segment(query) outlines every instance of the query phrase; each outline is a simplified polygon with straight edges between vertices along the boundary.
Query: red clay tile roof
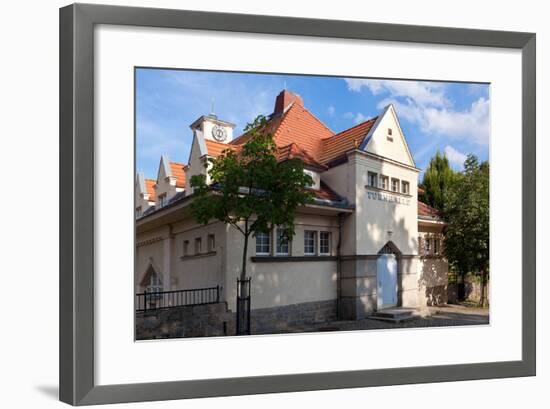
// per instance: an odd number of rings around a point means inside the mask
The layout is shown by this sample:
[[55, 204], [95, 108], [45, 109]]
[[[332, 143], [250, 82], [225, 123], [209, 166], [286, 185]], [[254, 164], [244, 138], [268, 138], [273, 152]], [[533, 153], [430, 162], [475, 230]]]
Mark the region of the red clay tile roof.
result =
[[280, 162], [297, 158], [301, 160], [304, 164], [307, 168], [307, 166], [315, 168], [319, 170], [325, 170], [328, 168], [326, 166], [319, 163], [306, 151], [295, 143], [290, 144], [282, 147], [277, 148], [277, 160]]
[[438, 210], [420, 201], [418, 201], [418, 216], [422, 216], [432, 218], [438, 219], [441, 218], [441, 212]]
[[176, 187], [181, 188], [185, 188], [185, 175], [184, 164], [174, 162], [170, 162], [170, 166], [172, 174], [172, 176], [176, 177]]
[[156, 199], [154, 186], [156, 185], [156, 181], [152, 179], [145, 179], [145, 183], [146, 191], [149, 195], [149, 201], [155, 201]]
[[376, 121], [377, 117], [375, 117], [346, 130], [343, 131], [329, 138], [324, 139], [322, 142], [322, 153], [320, 158], [320, 162], [325, 164], [330, 162], [343, 156], [345, 153], [358, 148]]
[[[307, 152], [315, 161], [319, 162], [322, 149], [322, 140], [335, 134], [315, 116], [295, 100], [289, 108], [284, 113], [275, 115], [270, 119], [267, 131], [272, 133], [275, 142], [278, 147], [283, 147], [295, 143]], [[244, 134], [229, 143], [232, 145], [241, 145], [247, 142], [250, 138], [250, 134]]]
[[317, 199], [336, 201], [341, 200], [341, 197], [323, 182], [321, 182], [320, 189], [309, 189], [314, 195]]
[[216, 158], [216, 157], [220, 156], [222, 152], [228, 149], [232, 149], [234, 148], [230, 145], [220, 142], [214, 141], [209, 139], [205, 139], [208, 155]]

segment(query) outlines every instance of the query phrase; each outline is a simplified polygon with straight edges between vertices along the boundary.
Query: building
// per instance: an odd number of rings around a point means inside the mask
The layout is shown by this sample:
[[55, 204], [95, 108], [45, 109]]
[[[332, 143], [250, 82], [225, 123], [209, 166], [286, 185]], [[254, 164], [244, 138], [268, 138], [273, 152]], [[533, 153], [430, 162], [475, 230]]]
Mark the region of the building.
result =
[[[252, 279], [252, 308], [257, 317], [277, 315], [282, 320], [299, 321], [332, 319], [337, 316], [343, 319], [361, 319], [380, 309], [396, 306], [417, 307], [446, 302], [447, 264], [441, 255], [443, 223], [436, 210], [418, 201], [417, 181], [420, 170], [416, 166], [393, 106], [389, 105], [378, 116], [336, 134], [308, 110], [299, 96], [284, 89], [276, 98], [274, 111], [269, 118], [270, 129], [278, 147], [278, 161], [297, 157], [303, 161], [305, 170], [313, 177], [314, 203], [298, 209], [296, 219], [296, 234], [289, 243], [279, 239], [283, 231], [276, 229], [270, 234], [257, 234], [248, 252], [248, 271]], [[206, 174], [207, 158], [218, 157], [225, 148], [237, 149], [247, 141], [247, 134], [234, 138], [234, 125], [212, 114], [198, 118], [191, 126], [193, 138], [188, 164], [184, 165], [171, 162], [163, 155], [155, 182], [139, 174], [136, 179], [136, 252], [135, 293], [146, 291], [193, 290], [220, 287], [219, 300], [226, 303], [229, 311], [235, 311], [237, 279], [241, 269], [242, 236], [232, 227], [216, 222], [201, 226], [190, 217], [189, 206], [193, 196], [189, 178], [200, 173]]]

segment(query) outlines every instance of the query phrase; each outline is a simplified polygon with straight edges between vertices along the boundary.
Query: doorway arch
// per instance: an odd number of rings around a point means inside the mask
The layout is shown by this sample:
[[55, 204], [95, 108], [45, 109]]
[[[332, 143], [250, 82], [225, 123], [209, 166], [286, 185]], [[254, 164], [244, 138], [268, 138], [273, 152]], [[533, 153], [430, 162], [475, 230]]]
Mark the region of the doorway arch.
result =
[[394, 307], [398, 305], [397, 290], [398, 257], [400, 257], [401, 253], [397, 246], [392, 241], [388, 241], [378, 252], [377, 265], [377, 310]]

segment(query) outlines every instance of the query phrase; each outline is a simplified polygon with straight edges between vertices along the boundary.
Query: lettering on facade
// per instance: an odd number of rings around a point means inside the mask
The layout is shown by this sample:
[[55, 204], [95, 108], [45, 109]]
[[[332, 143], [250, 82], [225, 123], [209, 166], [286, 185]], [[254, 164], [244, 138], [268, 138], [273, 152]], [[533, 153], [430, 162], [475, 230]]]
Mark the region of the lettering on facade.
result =
[[378, 192], [373, 192], [371, 191], [367, 192], [367, 199], [378, 200], [393, 203], [406, 205], [410, 205], [410, 199], [396, 195]]

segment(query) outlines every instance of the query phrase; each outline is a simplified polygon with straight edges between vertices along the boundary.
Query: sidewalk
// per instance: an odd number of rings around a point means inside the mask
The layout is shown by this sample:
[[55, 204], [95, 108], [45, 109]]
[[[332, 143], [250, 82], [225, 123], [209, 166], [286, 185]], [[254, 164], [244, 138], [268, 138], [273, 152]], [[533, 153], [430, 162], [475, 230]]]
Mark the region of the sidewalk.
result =
[[275, 331], [270, 331], [265, 333], [292, 333], [315, 332], [342, 331], [381, 329], [408, 328], [437, 327], [450, 326], [477, 325], [485, 325], [489, 324], [489, 309], [485, 308], [467, 307], [459, 305], [450, 305], [430, 307], [423, 311], [423, 316], [419, 316], [407, 321], [399, 323], [386, 322], [368, 318], [356, 321], [335, 321], [328, 323], [323, 323], [295, 326], [280, 327]]

